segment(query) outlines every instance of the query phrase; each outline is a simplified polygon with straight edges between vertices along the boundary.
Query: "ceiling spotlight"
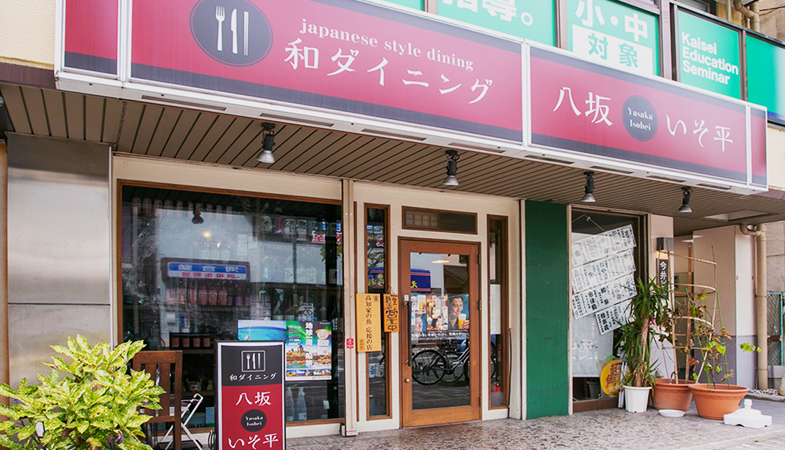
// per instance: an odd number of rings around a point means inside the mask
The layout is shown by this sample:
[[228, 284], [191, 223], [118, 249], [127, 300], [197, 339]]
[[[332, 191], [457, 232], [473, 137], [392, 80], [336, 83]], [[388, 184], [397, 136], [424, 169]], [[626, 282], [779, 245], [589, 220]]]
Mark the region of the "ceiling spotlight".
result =
[[458, 152], [454, 150], [446, 150], [445, 152], [448, 157], [447, 176], [444, 180], [442, 184], [445, 186], [458, 186], [459, 183], [456, 177], [457, 171], [457, 162], [459, 158]]
[[264, 136], [262, 142], [262, 150], [259, 154], [256, 159], [263, 164], [273, 164], [275, 161], [272, 151], [275, 144], [273, 131], [276, 125], [265, 121], [262, 125]]
[[584, 172], [586, 182], [584, 192], [584, 196], [582, 197], [581, 202], [590, 203], [594, 203], [596, 200], [593, 194], [594, 190], [594, 182], [593, 178], [594, 172], [590, 171]]
[[195, 225], [199, 225], [204, 223], [204, 219], [201, 216], [201, 212], [200, 208], [195, 208], [194, 210], [193, 217], [191, 222]]
[[680, 213], [691, 213], [692, 211], [690, 204], [691, 195], [692, 189], [691, 187], [682, 187], [683, 198], [682, 199], [682, 204], [678, 211]]

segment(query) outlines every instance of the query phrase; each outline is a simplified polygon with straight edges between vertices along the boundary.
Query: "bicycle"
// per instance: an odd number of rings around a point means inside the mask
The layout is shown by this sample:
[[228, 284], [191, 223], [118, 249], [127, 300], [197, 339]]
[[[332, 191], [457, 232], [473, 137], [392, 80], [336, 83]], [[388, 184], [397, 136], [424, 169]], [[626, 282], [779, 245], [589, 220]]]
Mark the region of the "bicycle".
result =
[[[448, 350], [446, 355], [439, 350], [429, 349], [423, 350], [419, 352], [412, 357], [412, 376], [416, 382], [422, 385], [432, 385], [437, 383], [446, 377], [446, 381], [453, 382], [460, 380], [464, 375], [469, 381], [470, 365], [470, 347], [466, 341], [462, 343], [464, 350], [459, 353], [453, 350]], [[495, 378], [497, 366], [495, 345], [491, 343], [491, 379]]]

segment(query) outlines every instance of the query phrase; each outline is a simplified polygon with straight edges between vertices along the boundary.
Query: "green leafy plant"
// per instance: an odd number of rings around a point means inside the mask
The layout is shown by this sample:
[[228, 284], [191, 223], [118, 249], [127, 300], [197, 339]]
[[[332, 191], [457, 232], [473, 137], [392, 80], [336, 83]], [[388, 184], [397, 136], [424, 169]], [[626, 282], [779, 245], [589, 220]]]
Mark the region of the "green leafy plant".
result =
[[668, 304], [669, 296], [669, 290], [667, 285], [659, 286], [653, 277], [648, 282], [644, 282], [640, 279], [636, 280], [637, 293], [631, 300], [627, 310], [629, 314], [629, 321], [621, 326], [621, 337], [617, 345], [623, 347], [627, 371], [622, 380], [623, 385], [635, 387], [654, 386], [656, 365], [651, 360], [651, 349], [654, 339], [662, 334], [659, 330], [662, 325], [670, 321]]
[[[730, 379], [734, 376], [734, 371], [728, 367], [726, 339], [733, 339], [730, 335], [722, 326], [718, 300], [715, 310], [719, 326], [715, 327], [713, 313], [710, 318], [706, 302], [707, 296], [703, 291], [693, 296], [694, 303], [690, 303], [690, 314], [692, 322], [695, 345], [700, 351], [702, 361], [690, 360], [690, 366], [700, 364], [700, 368], [692, 374], [693, 380], [697, 381], [700, 373], [704, 373], [706, 377], [706, 383], [709, 388], [716, 389], [717, 383], [725, 383], [730, 387]], [[761, 352], [757, 346], [747, 343], [742, 343], [739, 348], [745, 352]]]
[[[0, 445], [12, 449], [63, 449], [92, 450], [105, 447], [132, 450], [151, 449], [137, 438], [144, 436], [141, 427], [150, 417], [139, 413], [139, 408], [160, 409], [158, 398], [165, 390], [155, 385], [146, 372], [127, 371], [128, 361], [145, 346], [141, 341], [123, 343], [112, 349], [108, 343], [100, 343], [91, 348], [84, 336], [68, 339], [67, 347], [52, 346], [53, 350], [74, 360], [68, 365], [60, 356], [54, 356], [52, 364], [45, 364], [52, 369], [48, 375], [38, 375], [39, 385], [28, 385], [24, 378], [16, 391], [6, 384], [0, 384], [0, 395], [17, 400], [12, 407], [0, 406], [0, 415], [10, 418], [0, 424]], [[60, 380], [60, 371], [70, 375]]]

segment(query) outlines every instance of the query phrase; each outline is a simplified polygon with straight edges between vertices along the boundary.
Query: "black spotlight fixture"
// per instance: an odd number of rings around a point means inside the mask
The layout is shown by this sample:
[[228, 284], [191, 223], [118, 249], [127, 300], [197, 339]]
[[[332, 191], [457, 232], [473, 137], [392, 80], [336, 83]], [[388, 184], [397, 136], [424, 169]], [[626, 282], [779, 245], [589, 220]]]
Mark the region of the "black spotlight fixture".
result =
[[590, 203], [594, 203], [596, 200], [593, 194], [594, 190], [594, 182], [593, 178], [594, 172], [590, 171], [584, 172], [586, 182], [584, 192], [584, 196], [582, 197], [581, 202]]
[[192, 224], [197, 225], [203, 224], [204, 220], [201, 216], [201, 209], [196, 207], [194, 207], [193, 216], [192, 221], [191, 219]]
[[259, 154], [256, 159], [263, 164], [273, 164], [275, 161], [272, 151], [275, 144], [273, 131], [276, 125], [268, 122], [261, 123], [264, 136], [262, 142], [262, 150]]
[[447, 172], [447, 176], [444, 180], [442, 184], [445, 186], [458, 186], [459, 183], [456, 177], [457, 171], [457, 162], [459, 158], [458, 152], [454, 150], [446, 150], [445, 152], [448, 158]]
[[681, 189], [683, 194], [682, 203], [681, 207], [678, 210], [679, 213], [691, 213], [692, 211], [690, 204], [691, 195], [692, 189], [691, 187], [682, 187]]

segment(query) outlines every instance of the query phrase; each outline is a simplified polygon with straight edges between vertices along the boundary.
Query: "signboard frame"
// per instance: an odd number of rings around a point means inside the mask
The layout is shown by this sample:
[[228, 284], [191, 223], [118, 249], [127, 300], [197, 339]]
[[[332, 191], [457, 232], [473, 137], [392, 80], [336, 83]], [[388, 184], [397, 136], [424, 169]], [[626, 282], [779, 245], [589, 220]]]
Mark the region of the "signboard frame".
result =
[[[670, 80], [654, 76], [627, 73], [577, 56], [566, 50], [553, 48], [527, 41], [526, 46], [527, 53], [524, 59], [528, 65], [525, 69], [525, 116], [527, 123], [525, 130], [525, 148], [530, 152], [537, 152], [550, 161], [570, 165], [572, 161], [582, 162], [571, 167], [590, 167], [594, 164], [624, 170], [624, 174], [640, 178], [651, 178], [669, 181], [684, 185], [697, 185], [707, 188], [748, 194], [752, 192], [768, 190], [768, 178], [762, 183], [752, 182], [752, 146], [761, 142], [754, 142], [751, 133], [751, 114], [757, 114], [763, 121], [762, 140], [762, 150], [764, 157], [766, 153], [765, 138], [766, 140], [767, 110], [763, 107]], [[532, 52], [544, 51], [552, 54], [554, 58], [573, 60], [576, 64], [593, 66], [592, 73], [617, 73], [626, 78], [638, 79], [646, 83], [654, 82], [653, 86], [663, 90], [681, 91], [690, 96], [703, 96], [713, 102], [726, 102], [746, 111], [746, 153], [747, 176], [745, 181], [739, 181], [728, 178], [687, 170], [677, 167], [670, 167], [626, 159], [539, 143], [534, 140], [532, 126], [533, 111], [532, 100]], [[720, 186], [731, 186], [724, 189]]]
[[[286, 449], [284, 350], [284, 341], [254, 342], [226, 341], [215, 341], [216, 365], [215, 381], [216, 409], [216, 433], [218, 437], [217, 450], [230, 450], [240, 444], [236, 440], [233, 446], [224, 444], [224, 439], [231, 439], [225, 431], [227, 426], [225, 422], [229, 416], [247, 421], [239, 426], [249, 433], [267, 431], [263, 436], [272, 441], [267, 448], [274, 449]], [[227, 359], [231, 348], [236, 355], [239, 349], [241, 378], [234, 373], [228, 374], [224, 370], [229, 368]], [[236, 405], [227, 404], [238, 409], [253, 407], [238, 417], [224, 405], [225, 398], [229, 395], [229, 391], [239, 396]], [[280, 388], [277, 396], [272, 399], [264, 394], [271, 394], [275, 388], [265, 392], [250, 393], [262, 386], [276, 386]], [[269, 401], [280, 401], [280, 412]], [[224, 377], [232, 379], [231, 386], [225, 386]], [[271, 412], [281, 413], [279, 417], [270, 417]], [[244, 432], [238, 439], [249, 439]], [[264, 430], [268, 425], [274, 425], [273, 429]], [[273, 406], [262, 411], [263, 406]], [[257, 443], [265, 443], [262, 437]], [[243, 447], [251, 445], [243, 441]], [[249, 364], [253, 359], [253, 367]], [[267, 352], [274, 352], [268, 356]], [[272, 440], [266, 436], [273, 436]], [[253, 419], [257, 422], [248, 422]], [[246, 371], [246, 359], [248, 366]], [[271, 383], [265, 383], [270, 379]], [[236, 408], [243, 404], [242, 408]], [[255, 431], [251, 430], [260, 427]]]
[[[744, 72], [745, 82], [745, 99], [749, 102], [750, 92], [750, 86], [756, 84], [750, 80], [750, 75], [749, 53], [747, 50], [749, 40], [755, 40], [759, 41], [763, 44], [770, 45], [785, 55], [785, 43], [769, 37], [761, 33], [750, 30], [743, 29], [743, 38], [744, 56], [743, 63], [745, 68]], [[778, 111], [773, 111], [767, 108], [768, 116], [768, 121], [778, 125], [785, 126], [785, 99], [779, 102], [782, 109]], [[785, 69], [780, 72], [781, 77], [785, 77]]]
[[700, 87], [685, 83], [682, 79], [682, 73], [680, 65], [682, 61], [679, 50], [681, 41], [680, 36], [681, 27], [679, 21], [679, 17], [680, 13], [687, 14], [696, 19], [706, 21], [716, 26], [722, 27], [732, 32], [736, 33], [738, 42], [736, 50], [739, 62], [738, 67], [739, 72], [738, 76], [739, 82], [738, 90], [739, 94], [737, 98], [727, 94], [723, 94], [712, 90], [706, 89], [707, 91], [741, 100], [746, 98], [746, 88], [747, 84], [746, 75], [746, 62], [743, 33], [743, 29], [733, 24], [720, 20], [716, 17], [695, 9], [680, 4], [672, 3], [671, 16], [671, 37], [674, 50], [672, 54], [673, 74], [675, 80], [687, 86], [704, 89]]
[[[189, 108], [213, 113], [247, 117], [256, 120], [267, 120], [328, 130], [416, 142], [424, 145], [443, 146], [471, 152], [499, 155], [519, 159], [545, 160], [550, 163], [592, 170], [598, 165], [634, 178], [670, 179], [671, 182], [742, 194], [749, 194], [767, 190], [767, 186], [735, 182], [724, 179], [596, 155], [591, 155], [553, 147], [531, 146], [531, 98], [528, 56], [532, 47], [544, 47], [557, 52], [561, 50], [466, 24], [461, 24], [454, 20], [392, 4], [360, 2], [368, 6], [384, 8], [396, 14], [406, 14], [419, 20], [425, 19], [442, 27], [450, 27], [480, 34], [487, 39], [499, 39], [521, 47], [522, 103], [521, 125], [522, 141], [518, 142], [477, 135], [460, 130], [451, 130], [420, 123], [395, 121], [383, 118], [274, 101], [264, 101], [233, 94], [216, 94], [204, 89], [185, 90], [166, 83], [130, 80], [130, 2], [121, 0], [118, 16], [103, 19], [117, 23], [118, 57], [118, 73], [112, 76], [64, 66], [66, 0], [57, 0], [55, 75], [58, 89], [180, 108]], [[672, 81], [655, 76], [636, 75], [667, 83]], [[753, 110], [758, 110], [756, 106], [740, 102]], [[570, 57], [592, 62], [572, 54]], [[702, 90], [683, 85], [697, 92]]]

